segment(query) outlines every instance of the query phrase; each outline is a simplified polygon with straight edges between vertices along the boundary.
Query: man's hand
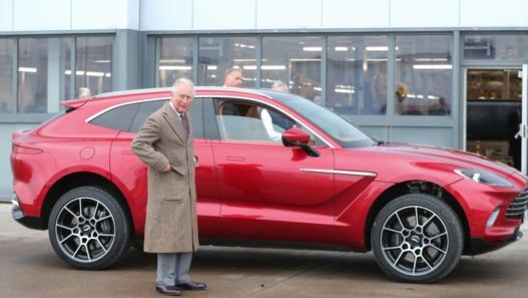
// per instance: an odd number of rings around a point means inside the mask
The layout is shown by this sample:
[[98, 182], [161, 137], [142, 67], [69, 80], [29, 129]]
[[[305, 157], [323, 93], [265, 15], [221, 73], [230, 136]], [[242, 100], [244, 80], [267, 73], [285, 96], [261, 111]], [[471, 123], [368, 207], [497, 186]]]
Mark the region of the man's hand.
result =
[[170, 164], [165, 165], [167, 166], [161, 171], [164, 173], [170, 172], [171, 170]]

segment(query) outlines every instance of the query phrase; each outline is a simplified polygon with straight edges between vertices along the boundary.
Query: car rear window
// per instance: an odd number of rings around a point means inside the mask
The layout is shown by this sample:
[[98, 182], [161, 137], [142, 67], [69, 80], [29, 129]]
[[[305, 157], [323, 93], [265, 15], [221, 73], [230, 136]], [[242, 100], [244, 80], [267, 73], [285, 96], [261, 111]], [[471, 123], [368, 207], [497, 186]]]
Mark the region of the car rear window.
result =
[[135, 116], [132, 124], [129, 130], [130, 132], [137, 133], [141, 125], [146, 121], [147, 117], [160, 108], [164, 103], [168, 101], [168, 99], [163, 99], [165, 100], [159, 100], [149, 101], [141, 103], [138, 110], [136, 115]]
[[133, 119], [137, 112], [139, 107], [139, 102], [134, 104], [129, 104], [113, 108], [104, 112], [91, 120], [89, 123], [121, 131], [129, 131]]

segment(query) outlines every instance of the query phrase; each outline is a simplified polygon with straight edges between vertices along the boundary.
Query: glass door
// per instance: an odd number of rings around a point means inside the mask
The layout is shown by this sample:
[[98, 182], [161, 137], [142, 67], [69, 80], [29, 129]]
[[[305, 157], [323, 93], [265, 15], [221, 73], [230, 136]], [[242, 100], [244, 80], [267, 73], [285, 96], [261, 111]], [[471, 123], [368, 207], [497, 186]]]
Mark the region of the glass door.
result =
[[466, 126], [465, 138], [467, 151], [474, 152], [502, 162], [516, 168], [526, 174], [527, 153], [526, 140], [528, 136], [526, 126], [527, 118], [526, 89], [527, 65], [521, 67], [503, 68], [467, 68], [465, 72]]

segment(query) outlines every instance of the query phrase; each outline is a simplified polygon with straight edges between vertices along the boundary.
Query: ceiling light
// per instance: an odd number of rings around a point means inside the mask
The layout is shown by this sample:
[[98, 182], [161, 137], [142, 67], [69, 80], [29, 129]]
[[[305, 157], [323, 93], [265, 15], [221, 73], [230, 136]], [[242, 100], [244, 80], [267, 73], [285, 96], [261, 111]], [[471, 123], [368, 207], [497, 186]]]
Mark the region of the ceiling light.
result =
[[18, 70], [20, 72], [24, 72], [35, 73], [37, 72], [37, 68], [27, 67], [19, 67]]
[[414, 64], [412, 67], [417, 70], [435, 70], [448, 69], [452, 69], [452, 65], [450, 64]]
[[303, 51], [312, 52], [318, 52], [322, 51], [322, 47], [303, 47]]
[[164, 65], [160, 65], [159, 68], [159, 70], [191, 70], [192, 68], [192, 66], [176, 66]]
[[388, 51], [388, 46], [368, 46], [364, 49], [366, 49], [366, 51]]
[[99, 72], [87, 71], [86, 74], [86, 76], [101, 77], [102, 77], [106, 74], [103, 72]]
[[[283, 65], [264, 65], [260, 68], [263, 70], [285, 70], [287, 66]], [[248, 70], [256, 70], [258, 66], [254, 65], [245, 65], [244, 64], [243, 69]]]

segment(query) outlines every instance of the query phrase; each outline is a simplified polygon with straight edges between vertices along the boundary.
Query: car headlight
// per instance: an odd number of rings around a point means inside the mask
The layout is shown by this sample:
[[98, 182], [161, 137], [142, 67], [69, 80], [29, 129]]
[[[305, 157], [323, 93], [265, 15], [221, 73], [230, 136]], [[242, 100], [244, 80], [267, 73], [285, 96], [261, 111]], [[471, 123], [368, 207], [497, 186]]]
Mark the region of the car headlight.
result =
[[506, 187], [513, 187], [513, 183], [499, 176], [494, 174], [487, 171], [476, 169], [456, 169], [454, 172], [466, 178], [468, 178], [478, 183], [495, 186]]

